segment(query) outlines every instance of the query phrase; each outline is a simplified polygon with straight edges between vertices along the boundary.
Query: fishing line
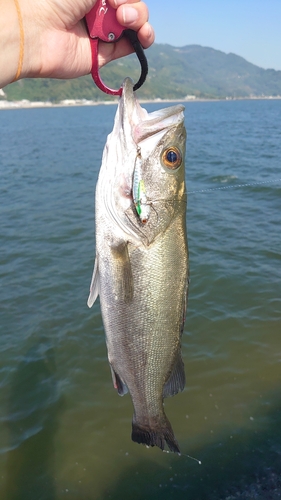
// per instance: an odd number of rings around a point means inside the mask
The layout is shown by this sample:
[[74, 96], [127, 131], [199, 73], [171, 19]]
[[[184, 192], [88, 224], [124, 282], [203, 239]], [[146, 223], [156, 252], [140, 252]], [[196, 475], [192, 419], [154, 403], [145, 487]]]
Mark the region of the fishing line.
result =
[[195, 461], [200, 465], [202, 464], [202, 462], [196, 458], [191, 456], [187, 454], [179, 454], [179, 456], [184, 456], [189, 458]]
[[[180, 457], [187, 457], [195, 461], [200, 465], [202, 464], [202, 462], [196, 458], [191, 456], [187, 454], [178, 453], [176, 454]], [[170, 451], [166, 450], [161, 450], [165, 453], [170, 453]]]
[[200, 190], [188, 191], [188, 194], [201, 193], [210, 192], [219, 190], [236, 189], [246, 187], [258, 186], [275, 183], [281, 181], [281, 178], [278, 179], [270, 180], [252, 183], [240, 184], [228, 186], [224, 186], [211, 188], [208, 188]]
[[[277, 179], [262, 181], [253, 183], [237, 184], [238, 185], [225, 186], [210, 188], [199, 190], [187, 191], [185, 194], [189, 196], [190, 194], [203, 193], [221, 190], [240, 189], [238, 188], [249, 187], [258, 186], [276, 183], [281, 182], [281, 178], [277, 178]], [[159, 198], [152, 201], [153, 200], [148, 199], [147, 201], [147, 205], [149, 205], [153, 208], [154, 204], [158, 202], [170, 202], [174, 204], [175, 200], [180, 201], [183, 203], [187, 203], [187, 201], [185, 200], [180, 199], [176, 198], [170, 199]]]

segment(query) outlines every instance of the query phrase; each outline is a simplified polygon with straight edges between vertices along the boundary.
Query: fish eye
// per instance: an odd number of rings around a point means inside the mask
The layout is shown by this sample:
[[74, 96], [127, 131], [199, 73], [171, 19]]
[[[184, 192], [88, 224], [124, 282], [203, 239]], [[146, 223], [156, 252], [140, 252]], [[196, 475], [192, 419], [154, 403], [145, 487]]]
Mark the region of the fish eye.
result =
[[174, 147], [170, 147], [170, 148], [165, 149], [162, 154], [162, 159], [163, 165], [169, 169], [173, 170], [177, 169], [180, 165], [182, 161], [182, 156], [178, 148]]

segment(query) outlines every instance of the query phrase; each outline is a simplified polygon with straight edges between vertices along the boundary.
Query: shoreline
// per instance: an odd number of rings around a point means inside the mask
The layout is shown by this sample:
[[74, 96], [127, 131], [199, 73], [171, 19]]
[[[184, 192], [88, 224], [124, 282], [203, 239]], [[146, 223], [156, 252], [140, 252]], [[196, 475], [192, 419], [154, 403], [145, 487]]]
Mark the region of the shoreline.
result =
[[[118, 99], [110, 101], [95, 101], [83, 99], [68, 99], [55, 103], [48, 101], [28, 101], [30, 100], [25, 100], [15, 101], [0, 100], [0, 110], [21, 109], [43, 108], [72, 107], [110, 105], [118, 105]], [[251, 100], [280, 100], [281, 96], [266, 96], [244, 97], [239, 97], [213, 98], [215, 99], [207, 98], [197, 98], [193, 96], [189, 96], [182, 99], [163, 99], [159, 98], [155, 99], [139, 99], [139, 103], [143, 104], [154, 103], [183, 103], [206, 102], [211, 102]]]

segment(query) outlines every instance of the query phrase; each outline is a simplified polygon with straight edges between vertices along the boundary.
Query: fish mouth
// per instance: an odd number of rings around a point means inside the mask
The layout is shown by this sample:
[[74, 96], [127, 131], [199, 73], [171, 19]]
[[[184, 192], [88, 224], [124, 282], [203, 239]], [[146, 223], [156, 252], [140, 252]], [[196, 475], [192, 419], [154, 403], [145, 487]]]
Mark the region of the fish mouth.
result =
[[152, 137], [154, 141], [159, 141], [166, 131], [184, 122], [184, 117], [183, 112], [185, 108], [184, 106], [180, 104], [172, 106], [149, 113], [143, 108], [140, 105], [133, 90], [133, 82], [130, 78], [126, 78], [123, 83], [123, 89], [122, 96], [120, 101], [121, 113], [123, 124], [129, 123], [131, 128], [131, 132], [133, 139], [136, 144], [141, 146], [143, 142]]

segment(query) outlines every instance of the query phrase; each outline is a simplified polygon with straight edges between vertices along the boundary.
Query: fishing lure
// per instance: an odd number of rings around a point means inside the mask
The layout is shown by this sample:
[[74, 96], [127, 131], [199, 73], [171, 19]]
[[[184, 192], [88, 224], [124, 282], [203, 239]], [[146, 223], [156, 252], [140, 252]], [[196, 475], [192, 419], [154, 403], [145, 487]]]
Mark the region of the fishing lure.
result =
[[145, 186], [144, 182], [142, 178], [142, 159], [140, 149], [138, 148], [137, 154], [133, 176], [133, 186], [132, 191], [134, 204], [136, 209], [136, 211], [142, 224], [145, 224], [148, 220], [150, 213], [150, 206], [147, 200]]

